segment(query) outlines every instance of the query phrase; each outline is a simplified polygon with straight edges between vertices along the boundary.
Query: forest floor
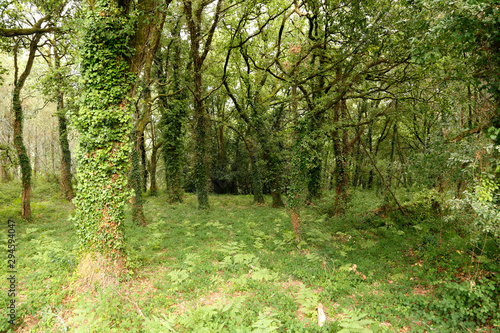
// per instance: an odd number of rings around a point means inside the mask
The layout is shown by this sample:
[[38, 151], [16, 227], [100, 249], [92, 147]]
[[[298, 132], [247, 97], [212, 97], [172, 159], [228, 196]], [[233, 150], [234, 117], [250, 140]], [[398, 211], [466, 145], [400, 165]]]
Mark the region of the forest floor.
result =
[[[130, 272], [117, 286], [84, 285], [77, 274], [78, 250], [74, 226], [69, 217], [73, 208], [60, 197], [57, 184], [40, 183], [35, 185], [33, 205], [34, 223], [20, 221], [20, 201], [18, 184], [0, 184], [0, 243], [4, 254], [7, 248], [7, 219], [16, 220], [17, 296], [17, 326], [10, 326], [4, 309], [0, 314], [0, 332], [334, 332], [498, 332], [499, 284], [498, 264], [475, 254], [462, 229], [437, 216], [414, 220], [372, 213], [382, 204], [375, 192], [360, 192], [355, 194], [343, 218], [328, 217], [329, 197], [305, 210], [302, 216], [302, 242], [296, 242], [287, 210], [253, 205], [251, 196], [218, 195], [210, 197], [211, 210], [198, 211], [195, 196], [187, 193], [184, 203], [168, 205], [164, 196], [146, 197], [145, 209], [149, 224], [144, 228], [127, 221], [126, 236]], [[5, 254], [0, 269], [1, 282], [0, 307], [6, 309], [9, 299], [7, 295], [7, 262]], [[326, 317], [324, 327], [318, 327], [318, 309], [321, 305]]]

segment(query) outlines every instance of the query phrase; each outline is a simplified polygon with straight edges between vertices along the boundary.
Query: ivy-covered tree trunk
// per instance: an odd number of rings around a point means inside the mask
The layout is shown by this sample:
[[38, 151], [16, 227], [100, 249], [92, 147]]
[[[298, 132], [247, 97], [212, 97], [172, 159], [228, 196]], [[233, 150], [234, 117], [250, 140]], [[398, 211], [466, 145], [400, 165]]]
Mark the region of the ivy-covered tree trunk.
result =
[[32, 171], [29, 156], [23, 141], [23, 119], [24, 117], [20, 95], [21, 91], [32, 68], [37, 48], [37, 45], [41, 38], [42, 34], [35, 34], [30, 43], [29, 54], [25, 69], [18, 78], [18, 65], [17, 61], [18, 57], [18, 46], [17, 41], [14, 47], [14, 61], [15, 73], [13, 95], [12, 102], [14, 114], [14, 122], [13, 126], [14, 138], [14, 146], [16, 150], [21, 169], [22, 187], [22, 217], [27, 220], [31, 220], [31, 208], [30, 204], [32, 188], [31, 187], [31, 181]]
[[162, 151], [165, 163], [165, 172], [168, 197], [168, 202], [182, 202], [183, 198], [183, 192], [181, 186], [182, 156], [183, 149], [182, 138], [182, 128], [186, 115], [186, 109], [187, 107], [183, 101], [176, 98], [167, 104], [167, 108], [163, 111], [162, 120], [162, 128], [163, 146]]
[[304, 195], [307, 187], [306, 180], [306, 159], [307, 157], [302, 144], [304, 139], [305, 132], [304, 127], [303, 120], [299, 118], [297, 106], [297, 100], [296, 93], [297, 87], [295, 84], [292, 88], [292, 93], [291, 110], [294, 118], [293, 139], [293, 145], [291, 161], [291, 174], [290, 185], [288, 189], [288, 205], [290, 209], [292, 227], [293, 227], [297, 240], [300, 240], [301, 236], [301, 225], [300, 212], [304, 203]]
[[[143, 174], [142, 189], [143, 192], [147, 192], [148, 171], [147, 168], [147, 160], [145, 144], [145, 133], [143, 130], [141, 134], [140, 132], [139, 141], [139, 145], [141, 156], [141, 166]], [[147, 107], [150, 108], [151, 103], [149, 98], [148, 100], [149, 103]]]
[[250, 161], [250, 165], [252, 173], [252, 188], [254, 199], [254, 203], [259, 204], [264, 204], [263, 187], [261, 176], [257, 162], [258, 161], [253, 150], [251, 152], [249, 149]]
[[109, 0], [96, 2], [86, 8], [80, 47], [81, 73], [86, 85], [80, 103], [80, 110], [74, 122], [80, 134], [78, 157], [77, 192], [73, 201], [76, 207], [75, 220], [81, 249], [85, 252], [102, 254], [114, 273], [118, 274], [124, 269], [124, 241], [123, 232], [125, 207], [131, 195], [128, 185], [131, 126], [132, 126], [129, 94], [135, 78], [131, 72], [129, 63], [132, 52], [129, 42], [134, 30], [128, 14], [128, 8], [120, 1]]
[[134, 190], [134, 196], [132, 200], [132, 211], [135, 222], [143, 226], [147, 224], [146, 218], [144, 214], [143, 206], [142, 193], [147, 181], [147, 174], [145, 158], [145, 150], [142, 148], [143, 144], [143, 138], [146, 126], [150, 122], [152, 102], [150, 84], [151, 86], [151, 72], [154, 56], [158, 47], [170, 0], [167, 0], [161, 5], [154, 0], [140, 0], [137, 4], [137, 11], [140, 16], [136, 27], [136, 31], [133, 41], [135, 52], [130, 62], [132, 72], [138, 77], [143, 72], [143, 80], [146, 87], [143, 112], [140, 114], [140, 109], [136, 108], [134, 114], [134, 124], [133, 135], [131, 139], [133, 143], [131, 158], [132, 169], [131, 174], [132, 182], [131, 186]]
[[310, 165], [307, 170], [307, 178], [308, 200], [310, 202], [321, 197], [321, 185], [322, 165], [322, 161], [320, 153], [322, 151], [323, 147], [322, 139], [318, 132], [321, 126], [322, 120], [321, 114], [312, 117], [309, 121], [308, 135], [310, 138], [311, 143], [310, 156], [308, 156]]
[[[337, 216], [343, 214], [346, 205], [348, 201], [348, 196], [349, 176], [347, 168], [347, 156], [348, 152], [347, 131], [345, 130], [342, 131], [342, 138], [339, 130], [335, 129], [332, 133], [331, 137], [332, 137], [336, 164], [334, 176], [335, 176], [335, 212]], [[340, 118], [345, 119], [346, 108], [345, 101], [341, 100], [335, 107], [334, 121], [337, 125]]]
[[157, 162], [158, 160], [158, 149], [162, 146], [163, 142], [160, 142], [156, 144], [155, 145], [153, 141], [153, 147], [151, 156], [150, 173], [150, 192], [151, 196], [156, 196], [158, 191], [156, 183]]
[[139, 155], [141, 139], [140, 141], [140, 134], [136, 134], [132, 135], [132, 142], [133, 142], [130, 159], [131, 159], [130, 186], [134, 191], [134, 195], [132, 199], [132, 216], [134, 221], [138, 224], [143, 225], [143, 226], [147, 224], [143, 209], [143, 199], [142, 195], [143, 185], [142, 186], [143, 178], [142, 180], [143, 175], [142, 168]]
[[195, 156], [196, 160], [195, 169], [195, 178], [199, 209], [205, 209], [209, 208], [208, 195], [208, 178], [209, 166], [208, 143], [209, 121], [208, 116], [206, 113], [203, 101], [201, 100], [202, 94], [201, 66], [194, 72], [195, 112], [194, 116], [195, 128]]
[[195, 167], [194, 174], [198, 200], [198, 205], [200, 209], [209, 209], [208, 195], [209, 151], [208, 147], [209, 129], [209, 117], [205, 109], [203, 94], [202, 74], [203, 68], [203, 64], [210, 49], [214, 32], [217, 26], [220, 15], [223, 0], [218, 0], [216, 6], [211, 27], [206, 35], [205, 42], [202, 49], [202, 39], [205, 34], [202, 30], [203, 22], [202, 12], [209, 2], [196, 3], [194, 8], [191, 0], [183, 0], [184, 10], [186, 16], [191, 45], [191, 54], [193, 62], [193, 86], [194, 122], [195, 150]]
[[64, 96], [61, 85], [61, 76], [58, 71], [60, 67], [60, 59], [58, 54], [56, 45], [54, 45], [54, 64], [58, 77], [59, 83], [57, 87], [57, 110], [56, 112], [58, 120], [59, 140], [61, 151], [61, 161], [60, 170], [61, 174], [60, 181], [62, 190], [68, 201], [72, 201], [74, 194], [73, 188], [71, 180], [72, 179], [71, 168], [71, 152], [69, 146], [67, 124], [66, 113], [64, 109]]
[[180, 32], [181, 27], [178, 23], [173, 29], [172, 34], [175, 38], [172, 42], [172, 61], [170, 65], [172, 70], [173, 90], [178, 93], [167, 99], [167, 94], [166, 85], [168, 80], [167, 75], [167, 68], [169, 64], [164, 64], [164, 59], [159, 56], [158, 63], [158, 79], [160, 84], [158, 90], [162, 117], [160, 122], [162, 137], [162, 153], [165, 164], [165, 177], [168, 197], [168, 201], [172, 203], [183, 201], [183, 191], [181, 187], [182, 156], [184, 150], [182, 136], [183, 126], [187, 119], [187, 111], [188, 107], [186, 102], [187, 94], [181, 90], [181, 54], [180, 43], [181, 39]]

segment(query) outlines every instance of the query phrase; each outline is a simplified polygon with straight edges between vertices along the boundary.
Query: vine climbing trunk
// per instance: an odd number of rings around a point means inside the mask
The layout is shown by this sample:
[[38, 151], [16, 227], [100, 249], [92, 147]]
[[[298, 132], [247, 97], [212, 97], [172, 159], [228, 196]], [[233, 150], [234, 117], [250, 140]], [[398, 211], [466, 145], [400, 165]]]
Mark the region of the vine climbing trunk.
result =
[[[348, 201], [348, 194], [349, 176], [347, 168], [347, 156], [348, 152], [347, 131], [343, 130], [341, 134], [337, 128], [332, 132], [331, 136], [333, 140], [333, 149], [334, 151], [336, 164], [335, 169], [335, 214], [339, 215], [343, 214], [346, 205]], [[337, 125], [340, 118], [345, 119], [346, 111], [345, 101], [341, 100], [336, 104], [334, 112], [334, 121]]]
[[93, 255], [101, 255], [113, 274], [119, 275], [123, 271], [125, 262], [124, 251], [124, 234], [123, 229], [126, 202], [131, 198], [131, 192], [128, 187], [128, 177], [130, 165], [129, 159], [131, 148], [130, 139], [132, 124], [129, 95], [134, 83], [135, 76], [130, 70], [130, 59], [132, 52], [129, 42], [133, 34], [132, 23], [128, 13], [128, 6], [121, 1], [108, 0], [93, 3], [88, 6], [83, 27], [80, 47], [81, 73], [86, 85], [81, 98], [79, 113], [74, 121], [75, 126], [80, 133], [78, 158], [77, 192], [73, 201], [76, 207], [75, 221], [81, 249]]
[[[183, 127], [187, 117], [187, 96], [184, 90], [181, 89], [181, 51], [180, 44], [181, 38], [180, 31], [182, 25], [178, 24], [173, 27], [172, 35], [175, 37], [172, 43], [173, 60], [170, 66], [167, 64], [163, 65], [164, 57], [158, 57], [157, 61], [159, 65], [158, 72], [158, 79], [160, 84], [158, 90], [161, 112], [161, 129], [163, 146], [162, 153], [165, 164], [165, 177], [168, 197], [168, 201], [172, 203], [183, 201], [183, 192], [181, 186], [182, 156], [184, 151], [182, 136]], [[166, 86], [168, 81], [167, 70], [169, 66], [172, 70], [173, 90], [180, 92], [167, 99], [167, 91]]]
[[153, 147], [151, 155], [150, 177], [150, 190], [151, 196], [156, 196], [157, 194], [156, 176], [157, 166], [158, 156], [157, 158], [158, 149], [163, 145], [163, 141], [156, 144], [155, 145], [153, 141]]
[[211, 26], [205, 38], [205, 42], [202, 49], [202, 40], [205, 34], [202, 30], [203, 22], [203, 9], [212, 2], [204, 2], [193, 5], [192, 0], [183, 0], [184, 10], [186, 16], [191, 46], [191, 55], [193, 63], [193, 88], [192, 92], [193, 96], [194, 112], [194, 132], [196, 149], [195, 156], [195, 180], [198, 199], [198, 205], [200, 209], [209, 209], [208, 194], [208, 183], [209, 161], [208, 147], [209, 129], [209, 117], [205, 109], [203, 94], [203, 87], [202, 78], [203, 64], [210, 49], [214, 33], [220, 17], [222, 2], [224, 0], [218, 0], [216, 6]]
[[134, 45], [135, 52], [130, 61], [131, 70], [136, 77], [143, 73], [143, 81], [146, 87], [143, 112], [136, 108], [134, 114], [134, 124], [133, 135], [131, 139], [133, 146], [131, 157], [132, 170], [131, 171], [132, 187], [134, 190], [134, 196], [132, 200], [132, 210], [133, 218], [136, 223], [145, 226], [147, 222], [144, 212], [143, 205], [142, 192], [146, 191], [147, 181], [146, 155], [144, 145], [144, 134], [147, 124], [150, 123], [152, 102], [150, 84], [151, 86], [151, 77], [152, 65], [156, 51], [158, 47], [170, 0], [165, 1], [162, 6], [154, 0], [143, 0], [137, 2], [137, 12], [141, 13], [135, 30], [136, 32], [132, 41]]
[[252, 188], [254, 199], [254, 203], [259, 204], [264, 204], [263, 188], [262, 181], [260, 173], [257, 162], [257, 159], [254, 152], [249, 150], [250, 160], [250, 165], [252, 173]]
[[[145, 133], [143, 130], [139, 137], [140, 145], [139, 145], [141, 156], [141, 165], [143, 174], [142, 189], [143, 192], [147, 192], [148, 171], [147, 168], [147, 160], [145, 144]], [[150, 108], [151, 102], [150, 104], [150, 99], [146, 102], [149, 102], [147, 107]]]
[[56, 95], [57, 103], [57, 111], [56, 111], [58, 122], [59, 138], [59, 142], [61, 150], [61, 161], [60, 170], [61, 174], [60, 181], [62, 190], [68, 201], [72, 201], [74, 194], [72, 183], [71, 164], [71, 152], [69, 146], [67, 124], [66, 113], [64, 107], [64, 94], [62, 90], [62, 76], [59, 71], [60, 67], [60, 58], [57, 51], [57, 45], [55, 45], [55, 37], [54, 40], [54, 66], [57, 74], [58, 82]]
[[30, 203], [32, 190], [31, 187], [31, 181], [32, 171], [29, 156], [23, 141], [23, 113], [21, 99], [20, 97], [21, 91], [32, 68], [38, 43], [41, 38], [42, 34], [35, 34], [30, 43], [28, 59], [24, 70], [18, 78], [18, 43], [16, 42], [14, 49], [14, 63], [15, 71], [13, 95], [12, 102], [14, 114], [14, 122], [13, 126], [14, 138], [14, 146], [16, 150], [21, 169], [22, 187], [22, 217], [27, 220], [31, 220], [31, 207]]
[[292, 113], [294, 118], [293, 139], [294, 140], [291, 161], [291, 174], [290, 185], [288, 191], [288, 205], [290, 209], [292, 227], [293, 227], [297, 240], [300, 240], [301, 236], [301, 226], [300, 211], [304, 203], [304, 194], [306, 187], [306, 158], [304, 150], [302, 146], [303, 140], [304, 130], [302, 122], [299, 118], [297, 102], [297, 87], [295, 81], [292, 87], [292, 98], [291, 105]]

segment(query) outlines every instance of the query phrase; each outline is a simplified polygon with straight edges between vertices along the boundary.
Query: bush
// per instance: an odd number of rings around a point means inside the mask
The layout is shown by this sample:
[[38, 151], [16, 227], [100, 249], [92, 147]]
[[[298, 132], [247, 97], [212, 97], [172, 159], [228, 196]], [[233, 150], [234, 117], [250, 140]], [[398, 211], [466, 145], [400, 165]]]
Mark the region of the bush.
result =
[[445, 283], [442, 287], [441, 293], [436, 301], [429, 303], [428, 310], [430, 315], [434, 315], [442, 319], [445, 325], [452, 327], [459, 327], [463, 329], [474, 328], [478, 325], [483, 326], [487, 324], [496, 326], [500, 325], [500, 311], [499, 307], [500, 297], [500, 276], [493, 279], [488, 279], [484, 278], [476, 284], [472, 281], [464, 281], [460, 283], [451, 282]]

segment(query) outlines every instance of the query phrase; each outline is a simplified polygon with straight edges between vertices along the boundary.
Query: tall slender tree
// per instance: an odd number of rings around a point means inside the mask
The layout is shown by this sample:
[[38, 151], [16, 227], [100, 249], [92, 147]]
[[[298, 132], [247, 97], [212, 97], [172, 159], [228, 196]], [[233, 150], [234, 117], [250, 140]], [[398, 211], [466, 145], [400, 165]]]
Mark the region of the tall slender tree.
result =
[[203, 65], [210, 50], [214, 34], [220, 19], [222, 8], [223, 0], [217, 0], [210, 26], [207, 32], [203, 30], [204, 25], [204, 15], [213, 1], [194, 2], [190, 0], [183, 0], [184, 11], [186, 18], [190, 42], [190, 48], [193, 65], [193, 87], [191, 91], [193, 96], [194, 112], [195, 150], [196, 161], [195, 162], [195, 177], [198, 200], [198, 205], [200, 209], [209, 209], [208, 192], [209, 159], [208, 150], [209, 118], [205, 106], [205, 101], [203, 81]]

